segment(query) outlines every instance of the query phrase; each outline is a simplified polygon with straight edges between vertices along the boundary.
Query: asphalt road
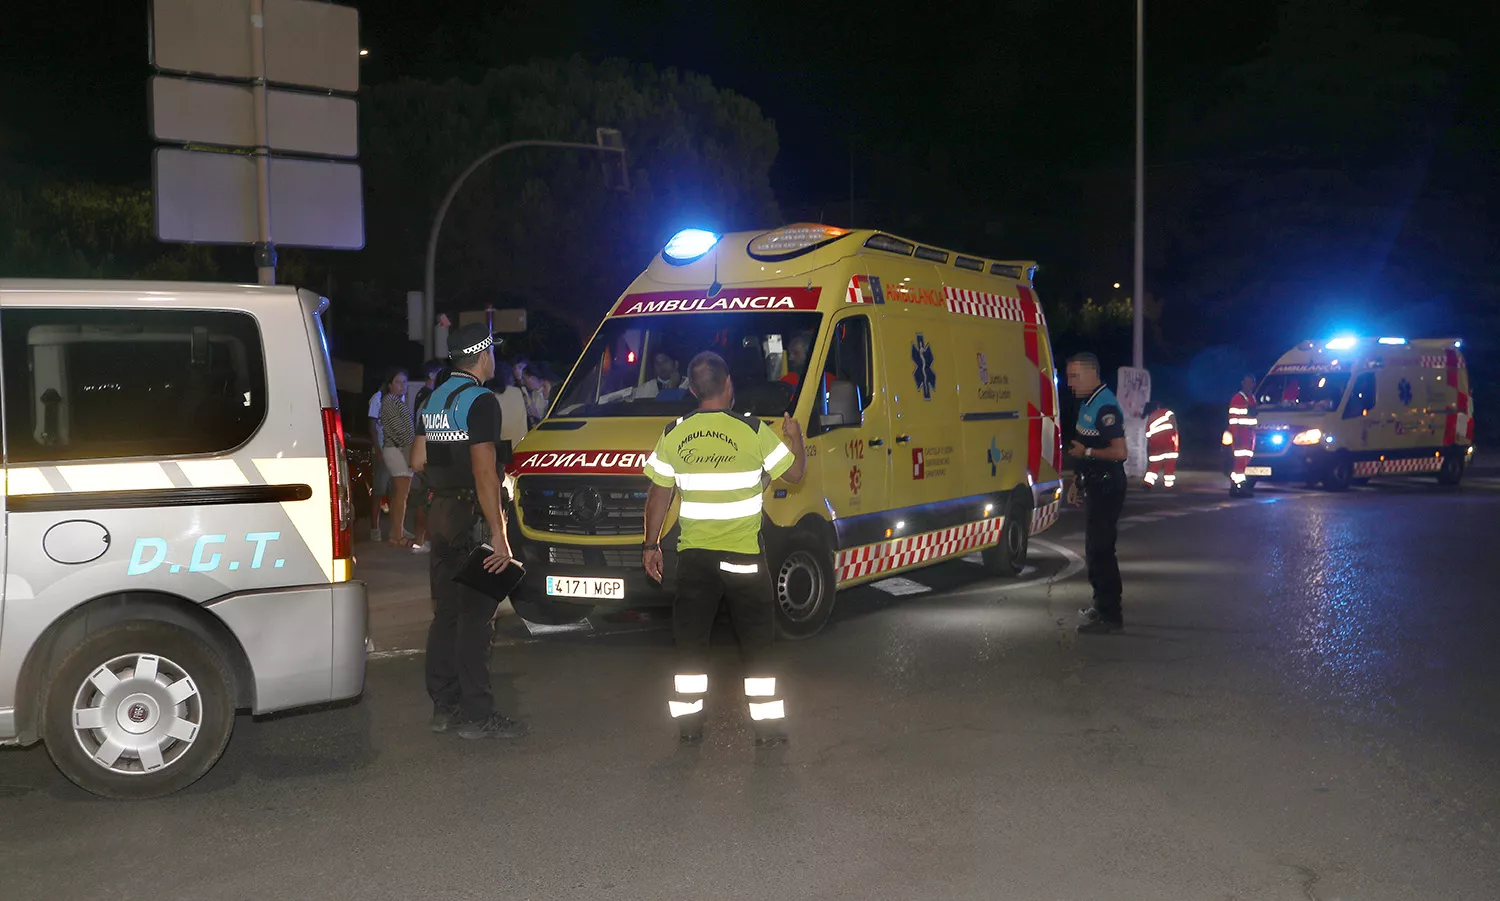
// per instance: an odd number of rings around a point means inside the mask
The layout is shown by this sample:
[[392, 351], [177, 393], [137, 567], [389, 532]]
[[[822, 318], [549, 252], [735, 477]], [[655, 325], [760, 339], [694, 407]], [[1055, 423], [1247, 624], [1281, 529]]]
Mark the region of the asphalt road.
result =
[[[794, 742], [780, 751], [755, 751], [733, 691], [716, 695], [706, 745], [679, 749], [663, 707], [671, 661], [659, 622], [536, 638], [515, 631], [494, 654], [502, 701], [531, 721], [535, 734], [519, 743], [472, 743], [428, 733], [419, 655], [373, 661], [361, 704], [258, 721], [242, 718], [223, 763], [194, 788], [142, 805], [99, 801], [71, 787], [37, 748], [0, 754], [0, 897], [8, 899], [770, 899], [1482, 899], [1500, 897], [1500, 619], [1493, 614], [1500, 563], [1487, 545], [1500, 519], [1500, 486], [1483, 480], [1455, 493], [1423, 481], [1340, 494], [1263, 490], [1255, 500], [1230, 503], [1217, 489], [1131, 499], [1120, 547], [1127, 587], [1125, 635], [1080, 638], [1071, 631], [1088, 586], [1075, 569], [1077, 517], [1063, 519], [1025, 585], [986, 581], [970, 563], [951, 563], [911, 577], [930, 591], [901, 598], [868, 588], [842, 596], [834, 623], [821, 637], [785, 646]], [[715, 686], [733, 686], [736, 660], [726, 647], [711, 674]]]

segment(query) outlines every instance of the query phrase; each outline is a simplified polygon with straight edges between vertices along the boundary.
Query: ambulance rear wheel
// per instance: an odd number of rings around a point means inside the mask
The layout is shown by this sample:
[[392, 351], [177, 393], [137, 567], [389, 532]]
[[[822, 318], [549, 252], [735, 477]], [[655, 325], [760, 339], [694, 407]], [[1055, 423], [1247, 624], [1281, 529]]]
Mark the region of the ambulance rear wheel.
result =
[[516, 614], [526, 621], [541, 625], [569, 625], [583, 622], [594, 610], [594, 605], [559, 602], [543, 598], [513, 598], [510, 601]]
[[1021, 574], [1025, 565], [1029, 544], [1030, 509], [1017, 503], [1007, 515], [1002, 527], [1000, 540], [995, 546], [982, 550], [981, 556], [984, 567], [989, 575], [1006, 578], [1015, 578]]
[[1447, 486], [1458, 486], [1464, 474], [1464, 456], [1460, 453], [1450, 453], [1444, 456], [1441, 467], [1437, 475], [1437, 480], [1440, 485]]
[[1340, 453], [1334, 460], [1327, 474], [1323, 480], [1323, 484], [1326, 489], [1333, 492], [1340, 492], [1347, 491], [1353, 483], [1353, 460], [1347, 453]]
[[795, 530], [784, 540], [771, 556], [770, 573], [776, 604], [776, 622], [778, 634], [783, 638], [795, 640], [810, 637], [822, 629], [832, 612], [836, 590], [836, 583], [832, 552], [820, 538], [804, 530]]

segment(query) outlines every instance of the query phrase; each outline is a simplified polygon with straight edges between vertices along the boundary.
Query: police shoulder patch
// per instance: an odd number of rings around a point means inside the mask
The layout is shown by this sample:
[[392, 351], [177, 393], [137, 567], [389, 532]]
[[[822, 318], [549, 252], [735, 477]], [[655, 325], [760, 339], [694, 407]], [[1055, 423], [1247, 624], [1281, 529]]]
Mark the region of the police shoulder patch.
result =
[[1113, 426], [1118, 420], [1116, 415], [1112, 412], [1106, 412], [1100, 415], [1099, 420], [1100, 426]]

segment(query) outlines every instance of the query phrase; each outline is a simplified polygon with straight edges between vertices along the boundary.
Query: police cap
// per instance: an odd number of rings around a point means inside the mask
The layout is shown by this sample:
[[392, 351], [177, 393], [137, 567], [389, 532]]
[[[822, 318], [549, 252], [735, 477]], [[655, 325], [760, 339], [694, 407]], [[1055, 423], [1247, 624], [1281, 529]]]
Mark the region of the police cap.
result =
[[494, 337], [487, 325], [479, 323], [470, 323], [450, 332], [448, 339], [449, 356], [453, 358], [477, 355], [495, 344]]

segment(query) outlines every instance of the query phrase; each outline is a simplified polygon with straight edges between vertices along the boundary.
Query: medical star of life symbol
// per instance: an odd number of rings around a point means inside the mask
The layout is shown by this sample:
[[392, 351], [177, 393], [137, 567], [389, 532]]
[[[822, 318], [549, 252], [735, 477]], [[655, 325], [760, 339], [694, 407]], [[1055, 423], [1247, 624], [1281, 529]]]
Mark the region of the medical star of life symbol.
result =
[[1398, 390], [1399, 396], [1402, 403], [1409, 406], [1411, 403], [1413, 393], [1411, 384], [1404, 378], [1399, 381]]
[[914, 380], [916, 385], [922, 392], [925, 400], [930, 400], [936, 383], [936, 377], [933, 369], [934, 355], [932, 348], [926, 341], [923, 334], [918, 333], [912, 345], [911, 354], [914, 367]]
[[858, 494], [862, 484], [862, 480], [861, 471], [858, 466], [851, 467], [849, 479], [850, 485], [851, 494]]

